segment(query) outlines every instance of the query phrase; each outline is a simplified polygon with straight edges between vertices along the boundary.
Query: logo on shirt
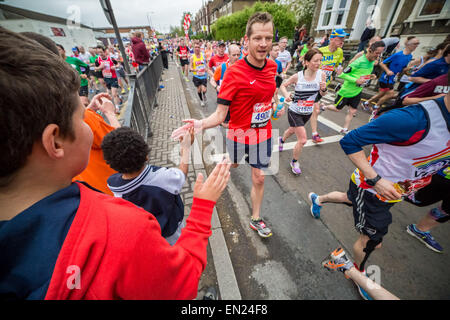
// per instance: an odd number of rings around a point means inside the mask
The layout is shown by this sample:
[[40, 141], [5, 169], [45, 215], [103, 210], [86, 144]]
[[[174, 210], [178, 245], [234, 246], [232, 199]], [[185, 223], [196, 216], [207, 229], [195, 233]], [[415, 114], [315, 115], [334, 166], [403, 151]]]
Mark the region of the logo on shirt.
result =
[[254, 80], [249, 83], [252, 84], [257, 80]]

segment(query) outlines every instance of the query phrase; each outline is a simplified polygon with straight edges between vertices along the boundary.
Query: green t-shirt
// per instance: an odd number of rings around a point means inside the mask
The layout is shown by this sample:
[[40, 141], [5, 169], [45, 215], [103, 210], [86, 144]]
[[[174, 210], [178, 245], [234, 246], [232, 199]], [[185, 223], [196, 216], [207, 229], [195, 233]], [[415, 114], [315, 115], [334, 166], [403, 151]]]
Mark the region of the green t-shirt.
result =
[[342, 97], [349, 98], [357, 96], [364, 88], [359, 86], [355, 82], [362, 76], [369, 76], [372, 72], [374, 65], [375, 61], [369, 61], [366, 57], [366, 55], [364, 55], [359, 58], [350, 64], [342, 73], [339, 77], [345, 80], [345, 81], [338, 93]]
[[329, 46], [325, 46], [327, 47], [323, 47], [319, 48], [319, 51], [321, 51], [323, 55], [322, 60], [321, 67], [322, 71], [324, 71], [326, 75], [326, 81], [327, 85], [331, 82], [332, 78], [332, 74], [334, 70], [335, 71], [338, 66], [342, 64], [343, 58], [343, 50], [340, 48], [338, 48], [333, 52], [330, 51]]
[[81, 71], [81, 67], [85, 68], [87, 70], [89, 69], [89, 65], [88, 65], [79, 59], [74, 57], [66, 57], [66, 59], [65, 61], [71, 65], [79, 74], [80, 75], [80, 85], [81, 87], [89, 85], [88, 84], [88, 80], [83, 78], [81, 78], [81, 75], [84, 73]]

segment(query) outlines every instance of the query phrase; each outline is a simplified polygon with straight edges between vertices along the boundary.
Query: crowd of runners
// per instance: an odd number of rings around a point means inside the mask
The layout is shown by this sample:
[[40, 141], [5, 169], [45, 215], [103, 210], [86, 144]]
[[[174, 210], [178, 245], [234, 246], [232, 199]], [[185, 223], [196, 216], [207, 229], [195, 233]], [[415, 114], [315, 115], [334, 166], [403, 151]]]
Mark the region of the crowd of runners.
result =
[[[0, 239], [6, 243], [15, 243], [14, 250], [1, 249], [6, 266], [1, 273], [0, 294], [6, 298], [31, 299], [191, 299], [196, 296], [198, 282], [206, 263], [206, 246], [210, 235], [212, 210], [230, 178], [229, 170], [247, 161], [251, 168], [251, 215], [248, 226], [266, 239], [275, 233], [261, 215], [266, 171], [270, 166], [273, 146], [283, 153], [283, 144], [294, 134], [296, 141], [289, 164], [294, 175], [301, 176], [300, 157], [308, 136], [305, 126], [310, 120], [312, 141], [317, 144], [323, 143], [317, 125], [319, 114], [327, 111], [340, 112], [348, 106], [340, 145], [356, 168], [350, 178], [347, 192], [334, 191], [321, 195], [309, 192], [311, 217], [319, 220], [328, 203], [341, 203], [352, 207], [358, 237], [353, 246], [353, 263], [339, 247], [322, 263], [325, 268], [341, 271], [355, 282], [364, 299], [393, 299], [397, 298], [370, 280], [365, 274], [365, 264], [374, 250], [380, 248], [392, 219], [390, 208], [403, 199], [419, 207], [435, 205], [421, 220], [407, 226], [406, 231], [436, 252], [444, 251], [429, 231], [449, 219], [450, 105], [449, 81], [450, 38], [415, 60], [412, 55], [420, 44], [418, 38], [411, 36], [402, 42], [375, 36], [346, 64], [342, 48], [348, 33], [337, 28], [317, 46], [314, 38], [304, 35], [289, 48], [287, 36], [274, 43], [274, 23], [270, 13], [255, 13], [248, 21], [245, 34], [239, 41], [207, 41], [176, 38], [146, 45], [138, 32], [125, 50], [133, 72], [139, 73], [156, 54], [162, 54], [165, 68], [169, 56], [179, 64], [185, 82], [193, 81], [202, 107], [207, 105], [207, 87], [212, 87], [217, 92], [217, 110], [205, 119], [185, 119], [185, 124], [172, 133], [172, 138], [180, 141], [180, 167], [160, 168], [147, 164], [149, 147], [140, 135], [128, 128], [122, 128], [117, 118], [129, 86], [123, 65], [124, 59], [115, 46], [90, 48], [74, 47], [70, 56], [63, 47], [40, 35], [15, 33], [0, 28], [0, 48], [5, 54], [0, 58], [1, 86], [3, 94], [1, 131], [7, 138], [0, 143], [6, 154], [1, 160], [0, 193]], [[194, 198], [189, 218], [183, 222], [184, 205], [179, 194], [188, 174], [189, 151], [195, 134], [220, 125], [226, 128], [226, 146], [229, 156], [219, 163], [206, 180], [199, 174], [194, 189]], [[372, 114], [369, 123], [353, 130], [348, 128], [359, 107]], [[275, 142], [272, 138], [272, 118], [288, 122], [289, 126]], [[363, 89], [376, 83], [380, 93], [366, 101], [362, 100]], [[74, 276], [71, 288], [67, 277], [82, 271], [84, 284], [80, 288]], [[361, 147], [373, 146], [368, 160]], [[334, 95], [334, 104], [327, 104], [321, 98]], [[27, 70], [27, 78], [16, 76], [20, 70]], [[19, 262], [15, 257], [19, 250], [22, 254]]]
[[[211, 55], [211, 42], [179, 40], [177, 51], [185, 80], [189, 81], [188, 73], [192, 72], [193, 83], [197, 87], [201, 106], [205, 105], [208, 73], [212, 87], [217, 90], [217, 110], [205, 119], [186, 119], [187, 124], [173, 132], [174, 139], [191, 127], [197, 132], [221, 125], [227, 127], [226, 148], [234, 168], [245, 159], [251, 167], [252, 187], [251, 191], [252, 213], [248, 224], [263, 238], [272, 236], [272, 230], [260, 215], [264, 192], [264, 172], [269, 166], [273, 147], [271, 119], [281, 119], [285, 114], [290, 127], [279, 136], [278, 149], [282, 153], [284, 144], [293, 134], [297, 139], [289, 165], [296, 176], [302, 173], [299, 162], [302, 150], [307, 141], [306, 123], [311, 120], [311, 140], [317, 144], [324, 142], [317, 130], [318, 115], [325, 111], [341, 112], [348, 106], [340, 143], [344, 151], [357, 168], [351, 177], [347, 192], [334, 191], [323, 195], [310, 192], [311, 215], [318, 220], [326, 203], [343, 203], [353, 208], [355, 227], [360, 235], [353, 247], [354, 263], [349, 263], [343, 250], [333, 251], [330, 260], [324, 261], [324, 267], [346, 271], [353, 266], [365, 276], [365, 265], [371, 253], [380, 247], [392, 221], [390, 209], [397, 202], [405, 200], [419, 207], [435, 204], [434, 208], [424, 215], [423, 219], [407, 226], [406, 232], [418, 239], [434, 252], [442, 252], [443, 248], [430, 234], [431, 229], [448, 220], [449, 216], [450, 110], [449, 89], [450, 37], [418, 59], [413, 59], [413, 53], [421, 43], [417, 37], [409, 36], [402, 43], [399, 38], [382, 38], [374, 35], [345, 66], [342, 47], [348, 34], [342, 29], [335, 29], [320, 46], [313, 37], [304, 36], [304, 41], [296, 42], [297, 47], [288, 49], [288, 37], [283, 37], [277, 42], [273, 42], [271, 15], [261, 14], [251, 18], [248, 23], [245, 37], [239, 42], [214, 42]], [[368, 124], [349, 132], [350, 124], [358, 109], [372, 113]], [[354, 279], [364, 300], [381, 297], [364, 287]], [[366, 100], [361, 98], [364, 88], [375, 84], [380, 92]], [[321, 100], [327, 94], [334, 96], [334, 104], [324, 104]], [[367, 160], [362, 146], [372, 145], [372, 152]], [[334, 93], [329, 93], [330, 84], [337, 79]], [[279, 97], [284, 97], [284, 107], [279, 107]]]

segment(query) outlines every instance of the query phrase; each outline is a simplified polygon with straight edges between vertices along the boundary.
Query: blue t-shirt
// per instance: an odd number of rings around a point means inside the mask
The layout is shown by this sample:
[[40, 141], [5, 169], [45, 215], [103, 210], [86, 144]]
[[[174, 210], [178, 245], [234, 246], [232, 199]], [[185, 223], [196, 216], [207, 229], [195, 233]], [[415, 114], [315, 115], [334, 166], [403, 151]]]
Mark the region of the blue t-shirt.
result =
[[[410, 76], [413, 77], [422, 77], [428, 79], [433, 79], [447, 73], [449, 69], [449, 64], [446, 62], [444, 57], [427, 64]], [[417, 83], [410, 82], [405, 86], [405, 90], [401, 94], [402, 98], [419, 86], [421, 84]]]
[[277, 73], [280, 74], [284, 71], [283, 70], [282, 63], [280, 61], [276, 60], [275, 61], [277, 64]]
[[406, 67], [413, 57], [412, 54], [406, 55], [402, 52], [404, 51], [400, 51], [385, 59], [382, 64], [389, 64], [388, 68], [395, 74], [391, 76], [387, 76], [386, 72], [383, 72], [379, 80], [380, 82], [387, 83], [395, 83], [394, 79], [396, 74], [400, 72]]

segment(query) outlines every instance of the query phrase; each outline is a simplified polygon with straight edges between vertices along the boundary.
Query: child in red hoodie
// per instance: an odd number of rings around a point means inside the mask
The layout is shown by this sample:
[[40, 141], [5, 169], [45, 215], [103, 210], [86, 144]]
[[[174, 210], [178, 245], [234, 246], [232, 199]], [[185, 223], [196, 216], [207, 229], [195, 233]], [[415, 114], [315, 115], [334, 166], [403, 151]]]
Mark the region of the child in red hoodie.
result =
[[216, 167], [205, 182], [199, 173], [194, 189], [194, 199], [191, 211], [178, 242], [173, 247], [162, 237], [160, 227], [154, 216], [127, 201], [100, 193], [81, 183], [71, 181], [86, 167], [93, 138], [89, 126], [83, 121], [85, 110], [78, 95], [79, 77], [67, 64], [41, 45], [16, 33], [0, 28], [0, 89], [3, 93], [0, 105], [0, 146], [2, 153], [0, 160], [0, 253], [2, 260], [0, 267], [0, 299], [192, 299], [196, 297], [199, 278], [206, 265], [206, 247], [211, 231], [211, 214], [216, 201], [228, 182], [230, 164], [223, 162]]

